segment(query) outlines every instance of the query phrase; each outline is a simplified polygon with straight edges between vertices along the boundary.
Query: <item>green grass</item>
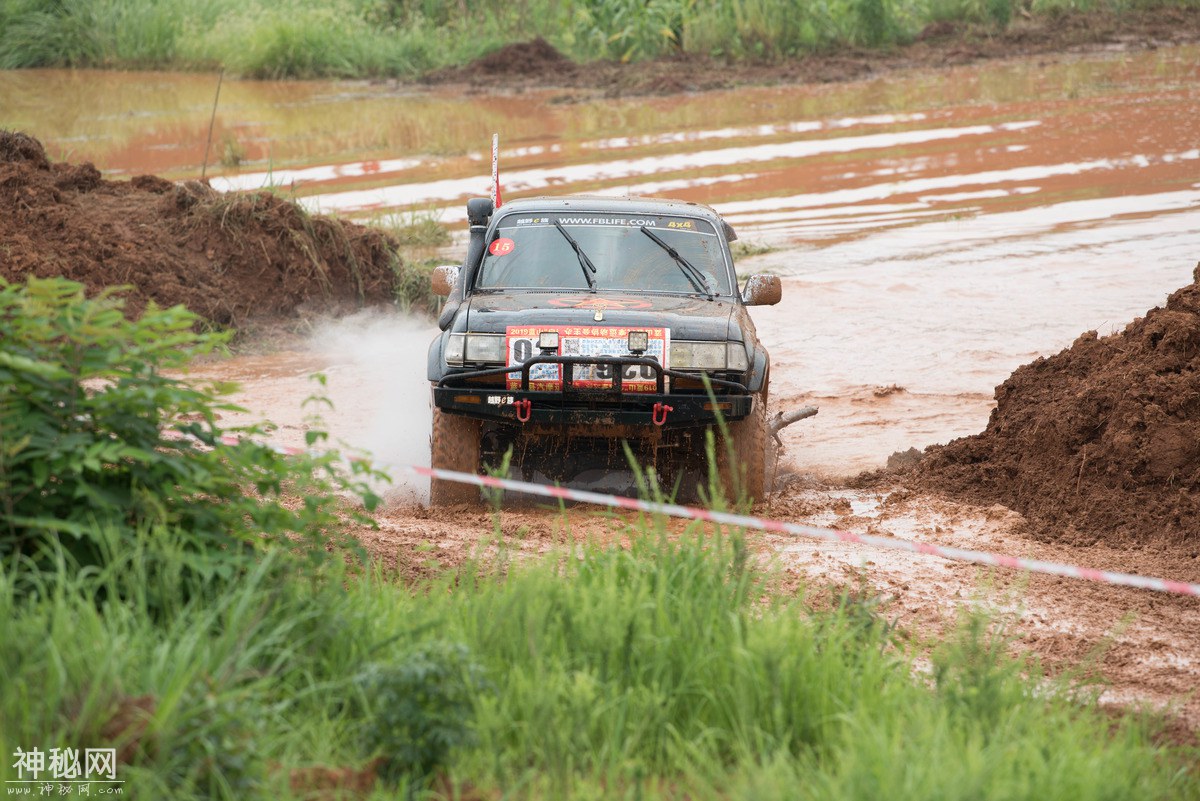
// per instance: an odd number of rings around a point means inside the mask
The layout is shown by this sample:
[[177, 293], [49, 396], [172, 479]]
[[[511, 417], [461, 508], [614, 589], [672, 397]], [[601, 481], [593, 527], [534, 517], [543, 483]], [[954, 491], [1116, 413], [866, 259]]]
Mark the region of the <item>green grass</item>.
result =
[[[87, 298], [77, 283], [35, 280], [0, 289], [0, 677], [0, 783], [18, 779], [17, 751], [116, 748], [124, 794], [137, 798], [300, 798], [316, 778], [379, 776], [375, 798], [412, 798], [463, 791], [494, 798], [926, 799], [1189, 799], [1200, 793], [1198, 750], [1158, 745], [1159, 723], [1149, 715], [1108, 716], [1083, 683], [1043, 676], [1036, 663], [1013, 659], [1000, 626], [972, 615], [933, 644], [898, 631], [877, 599], [859, 592], [820, 591], [817, 602], [775, 590], [774, 574], [753, 555], [741, 532], [692, 526], [669, 535], [664, 519], [643, 516], [610, 522], [612, 547], [586, 543], [534, 558], [514, 559], [499, 517], [472, 562], [412, 585], [372, 568], [347, 531], [379, 500], [366, 481], [385, 479], [362, 460], [344, 466], [334, 450], [285, 458], [255, 440], [265, 429], [219, 426], [229, 387], [206, 387], [161, 374], [218, 345], [221, 338], [195, 334], [192, 317], [180, 307], [125, 320], [118, 297]], [[316, 420], [305, 441], [323, 450], [325, 435]], [[396, 556], [402, 565], [425, 557], [420, 548]], [[249, 434], [248, 441], [216, 446], [228, 434]]]
[[0, 68], [55, 66], [79, 67], [228, 69], [237, 74], [259, 78], [413, 76], [441, 67], [464, 64], [505, 44], [543, 36], [575, 60], [602, 58], [635, 60], [688, 52], [745, 60], [776, 60], [847, 45], [882, 46], [910, 40], [930, 22], [949, 19], [998, 29], [1009, 25], [1019, 7], [1041, 16], [1070, 11], [1127, 11], [1166, 6], [1196, 8], [1200, 0], [929, 0], [576, 0], [572, 2], [483, 0], [467, 4], [441, 0], [57, 0], [0, 0]]
[[452, 244], [452, 238], [448, 229], [441, 222], [438, 213], [413, 210], [407, 213], [380, 215], [365, 221], [373, 227], [380, 228], [391, 236], [408, 254], [423, 253]]
[[[739, 536], [713, 537], [694, 529], [676, 541], [652, 524], [631, 531], [631, 549], [588, 547], [524, 564], [486, 559], [426, 586], [407, 587], [378, 575], [352, 578], [336, 572], [303, 581], [287, 576], [273, 555], [223, 593], [184, 600], [172, 582], [163, 532], [149, 531], [99, 574], [60, 578], [53, 591], [21, 601], [14, 595], [12, 571], [0, 577], [0, 661], [6, 679], [0, 693], [0, 749], [128, 745], [132, 763], [119, 768], [134, 797], [286, 798], [289, 771], [315, 764], [357, 768], [378, 754], [402, 766], [418, 763], [409, 752], [437, 731], [454, 745], [431, 764], [455, 786], [472, 786], [515, 798], [1014, 799], [1184, 799], [1200, 790], [1185, 755], [1153, 745], [1147, 722], [1132, 716], [1115, 721], [1005, 653], [1004, 641], [981, 618], [972, 618], [933, 652], [931, 671], [921, 669], [876, 605], [845, 595], [827, 611], [815, 611], [799, 599], [770, 597]], [[398, 702], [412, 706], [400, 722], [393, 713]], [[119, 600], [96, 605], [97, 591]], [[15, 778], [7, 759], [0, 779]], [[398, 797], [382, 785], [376, 797]]]
[[746, 240], [735, 240], [731, 245], [731, 253], [735, 261], [745, 258], [748, 258], [773, 252], [779, 249], [774, 246], [761, 243], [745, 241]]
[[356, 221], [381, 230], [396, 243], [397, 253], [393, 265], [395, 276], [394, 293], [397, 305], [404, 312], [422, 311], [435, 315], [440, 311], [444, 298], [433, 293], [431, 281], [432, 272], [437, 266], [447, 263], [447, 259], [437, 255], [437, 250], [451, 244], [452, 238], [448, 229], [432, 211], [414, 211], [406, 213], [381, 215]]

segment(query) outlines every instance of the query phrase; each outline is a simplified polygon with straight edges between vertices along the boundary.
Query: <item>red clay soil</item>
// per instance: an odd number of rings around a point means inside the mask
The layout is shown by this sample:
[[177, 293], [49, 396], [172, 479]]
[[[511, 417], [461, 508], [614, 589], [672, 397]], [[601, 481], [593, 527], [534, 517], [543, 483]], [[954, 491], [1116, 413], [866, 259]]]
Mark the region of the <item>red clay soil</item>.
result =
[[519, 91], [525, 89], [549, 87], [577, 89], [608, 96], [655, 95], [729, 88], [743, 85], [817, 83], [856, 80], [908, 69], [936, 68], [994, 59], [1109, 50], [1136, 50], [1200, 41], [1200, 8], [1162, 7], [1114, 14], [1102, 11], [1019, 17], [1003, 32], [992, 27], [946, 22], [931, 23], [911, 44], [875, 49], [846, 46], [773, 62], [731, 62], [701, 54], [681, 52], [674, 56], [630, 63], [602, 60], [584, 64], [574, 63], [541, 38], [505, 46], [465, 66], [440, 69], [421, 78], [422, 83], [466, 85], [478, 90]]
[[49, 163], [40, 142], [24, 134], [0, 131], [0, 278], [19, 283], [28, 276], [69, 278], [84, 284], [91, 293], [112, 285], [132, 285], [127, 308], [135, 315], [151, 300], [163, 307], [181, 304], [216, 324], [237, 326], [253, 318], [279, 318], [296, 312], [334, 310], [392, 299], [397, 257], [392, 243], [380, 232], [343, 221], [311, 216], [293, 203], [267, 193], [223, 196], [198, 181], [178, 185], [153, 176], [138, 176], [127, 182], [104, 180], [92, 164]]
[[1111, 545], [1175, 542], [1200, 543], [1200, 265], [1196, 266], [1193, 283], [1173, 293], [1163, 308], [1155, 308], [1116, 334], [1099, 338], [1095, 332], [1083, 333], [1069, 349], [1019, 368], [995, 391], [998, 404], [984, 432], [929, 448], [911, 474], [921, 485], [980, 504], [1001, 503], [1025, 515], [1037, 536], [1073, 544], [1100, 542]]

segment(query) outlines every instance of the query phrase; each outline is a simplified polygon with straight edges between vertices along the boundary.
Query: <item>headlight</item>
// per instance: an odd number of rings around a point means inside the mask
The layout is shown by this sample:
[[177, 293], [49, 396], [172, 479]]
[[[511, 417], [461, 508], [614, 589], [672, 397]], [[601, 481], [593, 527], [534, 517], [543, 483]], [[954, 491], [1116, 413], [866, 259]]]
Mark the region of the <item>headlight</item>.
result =
[[744, 372], [749, 369], [749, 364], [745, 345], [741, 342], [731, 341], [727, 343], [728, 354], [727, 361], [727, 366], [729, 370], [739, 372]]
[[703, 342], [673, 341], [670, 346], [670, 368], [684, 370], [697, 370], [718, 371], [725, 370], [744, 372], [749, 368], [748, 360], [744, 343], [735, 341], [723, 342]]
[[505, 335], [483, 334], [451, 334], [446, 344], [445, 355], [447, 364], [460, 366], [466, 363], [484, 363], [505, 364]]
[[726, 370], [727, 344], [723, 342], [697, 342], [673, 341], [670, 346], [670, 365], [671, 369], [692, 370]]
[[466, 362], [488, 362], [500, 364], [504, 364], [505, 337], [501, 335], [468, 334], [466, 338], [465, 356]]

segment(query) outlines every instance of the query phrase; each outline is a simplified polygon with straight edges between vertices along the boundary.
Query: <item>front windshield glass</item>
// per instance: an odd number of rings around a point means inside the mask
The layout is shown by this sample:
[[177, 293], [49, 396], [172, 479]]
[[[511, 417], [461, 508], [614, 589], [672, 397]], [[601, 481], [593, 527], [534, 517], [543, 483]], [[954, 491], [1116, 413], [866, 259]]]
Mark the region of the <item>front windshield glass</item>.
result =
[[[616, 290], [632, 290], [731, 295], [729, 272], [717, 232], [709, 222], [700, 219], [660, 215], [584, 214], [534, 214], [514, 213], [501, 219], [483, 259], [476, 283], [479, 289], [542, 288]], [[670, 254], [668, 248], [676, 252], [679, 261]], [[643, 227], [655, 236], [644, 234]]]

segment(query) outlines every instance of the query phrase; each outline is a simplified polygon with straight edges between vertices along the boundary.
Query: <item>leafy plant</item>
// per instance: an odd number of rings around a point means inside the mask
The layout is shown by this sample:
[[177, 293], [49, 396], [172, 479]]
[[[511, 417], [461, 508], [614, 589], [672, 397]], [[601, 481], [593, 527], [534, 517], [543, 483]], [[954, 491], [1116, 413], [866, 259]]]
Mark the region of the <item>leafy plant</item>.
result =
[[436, 769], [445, 765], [453, 748], [475, 744], [472, 724], [474, 699], [486, 688], [481, 668], [472, 658], [466, 646], [455, 643], [433, 642], [422, 645], [396, 663], [371, 665], [361, 676], [359, 682], [370, 709], [364, 728], [366, 747], [384, 757], [380, 774], [394, 783], [406, 776], [421, 780], [431, 776]]
[[859, 35], [865, 44], [877, 46], [888, 40], [890, 33], [890, 25], [888, 17], [888, 10], [884, 0], [855, 0], [854, 10], [858, 25]]
[[656, 56], [681, 49], [685, 21], [695, 4], [695, 0], [603, 0], [599, 2], [576, 2], [572, 21], [573, 39], [583, 44], [590, 53], [603, 57], [613, 57], [626, 61]]
[[[112, 532], [131, 541], [137, 531], [157, 526], [180, 532], [189, 572], [202, 579], [231, 576], [268, 541], [300, 547], [317, 563], [326, 557], [325, 543], [336, 537], [343, 507], [339, 492], [357, 496], [369, 512], [379, 501], [366, 482], [382, 476], [366, 462], [354, 462], [347, 475], [336, 452], [288, 457], [251, 438], [264, 432], [255, 426], [220, 429], [218, 412], [236, 409], [223, 398], [234, 388], [227, 384], [196, 385], [167, 371], [180, 371], [196, 356], [211, 352], [226, 340], [224, 334], [196, 333], [198, 318], [182, 307], [161, 310], [151, 305], [138, 320], [128, 320], [120, 291], [108, 290], [88, 300], [81, 285], [67, 280], [30, 278], [24, 286], [0, 282], [0, 558], [24, 570], [42, 571], [63, 556], [78, 567], [102, 567], [121, 547], [110, 542]], [[325, 440], [324, 432], [308, 431], [309, 446]], [[304, 500], [300, 505], [281, 502], [285, 492]], [[368, 521], [359, 510], [349, 510], [350, 516]]]

